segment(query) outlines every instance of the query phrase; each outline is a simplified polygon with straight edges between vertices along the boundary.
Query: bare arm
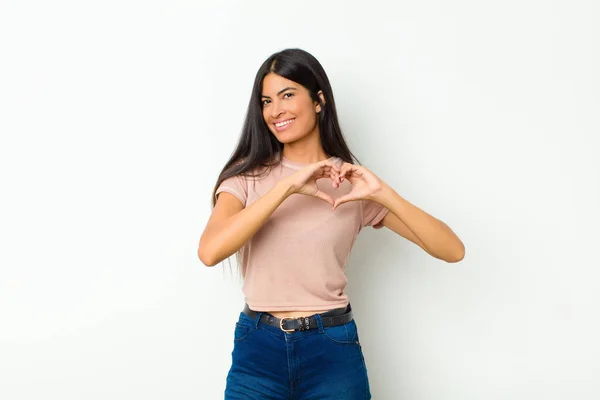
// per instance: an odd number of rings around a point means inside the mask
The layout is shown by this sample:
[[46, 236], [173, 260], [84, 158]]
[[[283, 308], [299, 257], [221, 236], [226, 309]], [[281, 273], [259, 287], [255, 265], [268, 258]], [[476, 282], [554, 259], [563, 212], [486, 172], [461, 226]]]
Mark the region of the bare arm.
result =
[[339, 177], [340, 183], [346, 176], [353, 186], [352, 192], [338, 198], [334, 205], [334, 209], [345, 202], [362, 199], [371, 200], [381, 204], [390, 211], [383, 220], [383, 224], [391, 230], [416, 244], [432, 256], [450, 263], [462, 261], [465, 254], [465, 246], [448, 225], [422, 210], [403, 198], [389, 186], [364, 166], [359, 166], [348, 163], [344, 163], [340, 171]]
[[220, 193], [210, 218], [200, 239], [198, 250], [198, 258], [207, 266], [213, 266], [232, 255], [242, 247], [263, 225], [284, 200], [292, 194], [297, 193], [314, 196], [333, 204], [331, 197], [318, 189], [315, 180], [337, 174], [331, 168], [334, 161], [330, 159], [315, 163], [278, 182], [270, 191], [246, 208], [236, 197], [226, 192]]
[[416, 244], [432, 256], [450, 263], [460, 262], [465, 256], [465, 246], [448, 225], [417, 207], [403, 198], [389, 186], [384, 184], [381, 190], [374, 194], [373, 199], [386, 207], [390, 212], [383, 220], [383, 224], [388, 228]]
[[203, 263], [208, 266], [213, 266], [232, 255], [242, 247], [260, 228], [285, 199], [290, 195], [290, 187], [283, 182], [279, 182], [268, 193], [246, 208], [242, 204], [236, 197], [226, 192], [220, 193], [215, 206], [200, 240], [198, 251], [198, 256]]

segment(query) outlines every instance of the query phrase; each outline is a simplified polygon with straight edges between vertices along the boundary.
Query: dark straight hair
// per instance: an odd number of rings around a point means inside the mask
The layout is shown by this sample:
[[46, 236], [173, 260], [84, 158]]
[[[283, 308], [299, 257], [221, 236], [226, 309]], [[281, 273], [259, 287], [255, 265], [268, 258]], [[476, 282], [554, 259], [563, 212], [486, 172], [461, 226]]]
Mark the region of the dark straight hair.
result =
[[[257, 72], [254, 82], [246, 116], [238, 143], [236, 148], [220, 173], [212, 195], [212, 206], [216, 204], [215, 193], [220, 184], [226, 179], [238, 175], [249, 176], [256, 167], [272, 167], [276, 161], [280, 159], [283, 146], [270, 131], [264, 120], [262, 110], [262, 88], [264, 77], [270, 73], [274, 73], [299, 84], [308, 89], [311, 97], [314, 101], [321, 103], [321, 110], [318, 115], [318, 120], [321, 142], [324, 150], [328, 155], [338, 157], [349, 163], [358, 163], [358, 160], [350, 150], [343, 136], [338, 120], [333, 93], [329, 80], [323, 68], [317, 59], [309, 53], [301, 49], [293, 48], [275, 53], [265, 60]], [[318, 95], [319, 90], [323, 95], [326, 104], [322, 104]]]

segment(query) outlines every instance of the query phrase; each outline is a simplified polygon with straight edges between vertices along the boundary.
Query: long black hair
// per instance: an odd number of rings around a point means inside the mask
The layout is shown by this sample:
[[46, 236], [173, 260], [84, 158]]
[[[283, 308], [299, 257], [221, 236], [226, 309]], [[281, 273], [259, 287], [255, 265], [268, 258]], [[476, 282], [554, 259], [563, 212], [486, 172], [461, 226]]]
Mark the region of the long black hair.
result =
[[[280, 159], [283, 146], [270, 131], [263, 117], [262, 108], [262, 88], [264, 77], [269, 73], [273, 73], [300, 84], [308, 90], [312, 99], [321, 104], [321, 110], [318, 114], [318, 120], [321, 142], [324, 150], [328, 155], [338, 157], [349, 163], [359, 162], [349, 149], [343, 136], [338, 120], [333, 93], [329, 80], [323, 68], [317, 59], [309, 53], [301, 49], [293, 48], [275, 53], [265, 60], [257, 72], [253, 86], [252, 92], [241, 134], [236, 148], [220, 173], [212, 195], [212, 206], [216, 204], [215, 193], [218, 187], [224, 180], [237, 175], [248, 176], [256, 167], [271, 167], [276, 160]], [[322, 91], [325, 102], [323, 105], [318, 95], [318, 91]]]

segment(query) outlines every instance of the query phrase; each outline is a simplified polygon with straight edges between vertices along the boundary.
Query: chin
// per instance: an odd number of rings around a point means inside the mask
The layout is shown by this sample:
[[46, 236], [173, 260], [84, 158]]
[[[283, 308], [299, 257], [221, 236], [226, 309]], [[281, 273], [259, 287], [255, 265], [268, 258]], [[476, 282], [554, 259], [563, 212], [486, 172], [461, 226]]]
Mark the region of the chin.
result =
[[289, 135], [285, 132], [281, 132], [283, 133], [273, 133], [277, 140], [281, 143], [286, 144], [288, 143], [292, 143], [299, 140], [303, 138], [303, 136], [301, 135]]
[[279, 142], [283, 144], [287, 144], [292, 143], [296, 141], [296, 139], [291, 138], [293, 139], [286, 138], [276, 137]]

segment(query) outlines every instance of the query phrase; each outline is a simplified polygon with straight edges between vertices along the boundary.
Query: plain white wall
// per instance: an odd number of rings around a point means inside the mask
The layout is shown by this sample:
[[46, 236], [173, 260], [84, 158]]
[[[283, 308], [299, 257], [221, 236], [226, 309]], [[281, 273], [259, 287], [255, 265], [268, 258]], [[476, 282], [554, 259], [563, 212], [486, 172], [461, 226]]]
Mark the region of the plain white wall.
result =
[[196, 258], [197, 241], [210, 213], [210, 196], [216, 177], [237, 141], [256, 69], [269, 54], [287, 47], [302, 47], [317, 57], [330, 75], [345, 136], [360, 160], [407, 199], [450, 225], [467, 245], [466, 257], [459, 265], [440, 262], [389, 231], [366, 229], [358, 239], [348, 269], [350, 294], [360, 332], [374, 399], [442, 400], [593, 399], [600, 398], [600, 276], [597, 250], [600, 200], [599, 154], [600, 56], [599, 5], [593, 1], [358, 1], [167, 1], [39, 2], [5, 0], [0, 3], [0, 171], [2, 191], [0, 213], [0, 399], [221, 399], [233, 344], [233, 326], [243, 305], [240, 283], [222, 266], [207, 269]]

